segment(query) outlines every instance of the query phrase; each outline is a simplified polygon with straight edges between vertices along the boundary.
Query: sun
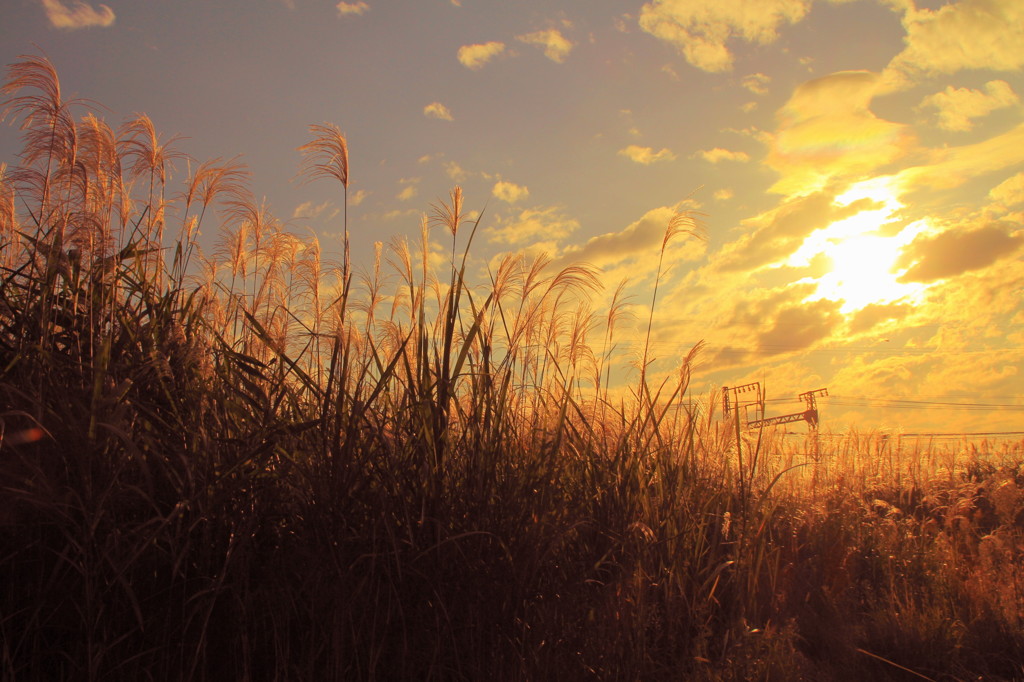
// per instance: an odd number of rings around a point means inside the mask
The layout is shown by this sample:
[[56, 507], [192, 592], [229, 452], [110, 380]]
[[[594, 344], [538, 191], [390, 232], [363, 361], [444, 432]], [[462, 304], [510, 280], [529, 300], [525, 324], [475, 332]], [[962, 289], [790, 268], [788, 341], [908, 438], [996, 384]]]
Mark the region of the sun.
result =
[[817, 287], [808, 301], [825, 299], [842, 302], [841, 311], [849, 314], [872, 304], [881, 304], [904, 300], [917, 301], [925, 288], [924, 284], [899, 281], [904, 271], [896, 266], [901, 250], [929, 227], [925, 221], [910, 223], [892, 235], [880, 230], [891, 222], [903, 206], [883, 178], [859, 182], [835, 199], [834, 204], [841, 208], [865, 197], [873, 202], [869, 207], [809, 234], [799, 249], [790, 256], [785, 265], [798, 267], [809, 265], [813, 259], [826, 256], [831, 264], [829, 271], [821, 276], [804, 278], [798, 283], [814, 283]]

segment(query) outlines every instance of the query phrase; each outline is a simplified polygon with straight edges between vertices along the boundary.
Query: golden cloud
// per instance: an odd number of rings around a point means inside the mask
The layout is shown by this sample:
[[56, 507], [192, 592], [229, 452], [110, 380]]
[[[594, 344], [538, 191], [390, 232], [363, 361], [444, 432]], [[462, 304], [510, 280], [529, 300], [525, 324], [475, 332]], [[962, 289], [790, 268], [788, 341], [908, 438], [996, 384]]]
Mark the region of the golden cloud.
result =
[[486, 43], [465, 45], [459, 48], [457, 58], [460, 63], [467, 68], [474, 70], [480, 69], [495, 57], [503, 52], [505, 48], [505, 44], [498, 41], [491, 41]]
[[293, 210], [292, 218], [298, 219], [301, 218], [317, 218], [323, 216], [329, 219], [338, 215], [340, 211], [331, 200], [318, 204], [314, 204], [311, 200], [300, 204]]
[[1012, 106], [1019, 102], [1019, 98], [1006, 81], [994, 80], [986, 83], [984, 91], [948, 86], [945, 90], [922, 99], [920, 107], [937, 109], [938, 127], [950, 131], [968, 131], [973, 127], [972, 119], [983, 117], [998, 109]]
[[[948, 348], [976, 347], [987, 338], [1002, 346], [1008, 337], [1005, 321], [1021, 311], [1020, 284], [1024, 277], [1024, 262], [1018, 257], [999, 257], [989, 266], [971, 271], [949, 279], [938, 281], [930, 286], [923, 310], [930, 320], [942, 320], [932, 338], [924, 339], [920, 344]], [[967, 225], [961, 231], [971, 231]]]
[[760, 333], [757, 337], [757, 349], [766, 356], [801, 350], [811, 347], [817, 342], [830, 337], [843, 320], [843, 316], [839, 311], [840, 303], [824, 299], [782, 309], [778, 312], [769, 330]]
[[778, 36], [777, 28], [784, 23], [796, 23], [805, 16], [810, 6], [810, 0], [739, 0], [732, 2], [717, 0], [655, 0], [642, 6], [638, 23], [644, 31], [675, 46], [693, 66], [708, 72], [720, 72], [732, 69], [733, 56], [725, 44], [733, 37], [759, 44], [771, 44]]
[[[656, 256], [665, 237], [666, 228], [679, 209], [672, 207], [659, 207], [649, 211], [641, 218], [620, 231], [607, 233], [591, 238], [581, 245], [575, 245], [566, 249], [558, 260], [560, 266], [575, 262], [586, 262], [604, 269], [638, 257]], [[691, 260], [699, 257], [704, 251], [704, 241], [690, 238], [687, 243], [692, 245], [682, 249], [673, 249], [677, 257]]]
[[747, 162], [750, 158], [747, 153], [740, 151], [732, 151], [717, 147], [709, 150], [702, 150], [697, 152], [694, 156], [714, 164], [724, 160], [728, 161]]
[[675, 160], [676, 156], [671, 150], [664, 148], [657, 152], [654, 152], [653, 148], [636, 145], [630, 145], [618, 151], [619, 155], [624, 156], [639, 164], [648, 165], [658, 162]]
[[832, 74], [800, 85], [783, 108], [778, 112], [779, 128], [770, 141], [771, 150], [765, 162], [783, 176], [773, 187], [772, 191], [784, 193], [805, 193], [821, 188], [836, 178], [861, 176], [905, 156], [916, 143], [916, 138], [908, 126], [880, 119], [869, 109], [879, 83], [879, 74], [863, 71], [847, 71]]
[[454, 121], [453, 117], [448, 107], [441, 103], [434, 101], [423, 108], [423, 113], [426, 117], [449, 121]]
[[[830, 381], [833, 387], [842, 386], [844, 392], [854, 395], [879, 395], [892, 394], [897, 395], [912, 394], [919, 389], [914, 384], [914, 378], [926, 375], [929, 366], [936, 362], [933, 356], [914, 354], [897, 354], [877, 359], [856, 356], [851, 358], [838, 369]], [[949, 386], [945, 390], [932, 392], [942, 394], [948, 393]]]
[[501, 221], [485, 230], [490, 242], [509, 245], [522, 245], [544, 239], [562, 239], [579, 228], [579, 221], [563, 214], [558, 207], [545, 207], [547, 208], [527, 209], [522, 211], [515, 217], [509, 220]]
[[949, 189], [959, 186], [970, 179], [1024, 162], [1024, 124], [1020, 124], [1010, 130], [978, 143], [956, 147], [947, 147], [932, 151], [930, 163], [905, 169], [893, 175], [893, 185], [906, 191], [926, 187], [933, 189]]
[[547, 58], [558, 63], [563, 63], [575, 45], [563, 36], [557, 29], [548, 29], [517, 36], [518, 41], [542, 47]]
[[936, 10], [908, 7], [903, 22], [906, 32], [906, 48], [892, 59], [885, 71], [886, 82], [893, 87], [903, 87], [921, 74], [950, 74], [966, 69], [980, 69], [1010, 71], [1019, 70], [1024, 64], [1024, 6], [1019, 0], [962, 0], [956, 3], [946, 4]]
[[754, 73], [743, 78], [741, 82], [742, 87], [757, 95], [765, 95], [768, 91], [767, 86], [771, 81], [771, 77], [761, 73]]
[[403, 189], [396, 195], [396, 198], [401, 201], [408, 201], [414, 198], [418, 195], [418, 183], [420, 182], [420, 178], [402, 178], [398, 181], [403, 185]]
[[497, 181], [492, 189], [492, 193], [496, 198], [509, 203], [514, 203], [529, 196], [529, 191], [527, 187], [518, 185], [514, 183], [506, 181]]
[[869, 304], [858, 310], [849, 321], [849, 333], [858, 334], [869, 330], [886, 321], [905, 318], [913, 311], [913, 307], [908, 304], [896, 303], [889, 303], [885, 304]]
[[970, 271], [987, 267], [999, 260], [1013, 256], [1024, 244], [1024, 231], [1013, 232], [1014, 225], [997, 221], [977, 228], [959, 227], [933, 235], [921, 235], [905, 247], [896, 263], [899, 268], [908, 268], [899, 281], [927, 282], [952, 277]]
[[1016, 204], [1024, 203], [1024, 172], [1020, 172], [1004, 181], [988, 192], [988, 197], [1006, 206], [1012, 206]]
[[336, 6], [339, 16], [346, 16], [351, 15], [360, 16], [369, 10], [370, 6], [365, 2], [361, 1], [353, 3], [342, 1], [337, 4]]
[[841, 207], [833, 203], [833, 194], [825, 192], [816, 193], [795, 198], [744, 222], [745, 225], [753, 227], [752, 231], [722, 248], [712, 261], [715, 271], [744, 271], [760, 268], [779, 261], [794, 253], [803, 243], [806, 237], [816, 230], [826, 227], [833, 222], [856, 214], [871, 204], [863, 199]]
[[98, 10], [82, 0], [71, 0], [70, 6], [66, 5], [59, 0], [41, 0], [48, 20], [53, 27], [66, 30], [73, 30], [90, 27], [109, 27], [115, 22], [116, 16], [112, 9], [106, 5], [100, 4]]

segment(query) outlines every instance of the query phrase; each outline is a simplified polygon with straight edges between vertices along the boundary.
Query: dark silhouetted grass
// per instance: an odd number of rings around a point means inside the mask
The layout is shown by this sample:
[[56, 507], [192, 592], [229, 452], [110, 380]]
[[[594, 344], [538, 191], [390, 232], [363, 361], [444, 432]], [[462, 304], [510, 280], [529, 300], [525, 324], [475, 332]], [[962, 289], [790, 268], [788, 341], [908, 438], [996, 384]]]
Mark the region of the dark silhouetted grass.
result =
[[[811, 680], [1024, 678], [1023, 474], [1019, 447], [998, 463], [979, 455], [951, 459], [869, 438], [826, 449], [816, 461], [805, 461], [769, 434], [753, 434], [738, 450], [733, 427], [686, 393], [692, 354], [668, 380], [648, 386], [647, 349], [640, 347], [640, 380], [622, 392], [610, 387], [622, 288], [606, 313], [591, 308], [600, 281], [586, 264], [553, 271], [547, 258], [508, 255], [479, 283], [471, 281], [467, 254], [482, 217], [468, 214], [458, 187], [424, 222], [421, 244], [392, 241], [359, 273], [349, 261], [347, 216], [341, 264], [326, 263], [315, 240], [296, 236], [248, 193], [239, 162], [188, 163], [143, 115], [114, 131], [78, 102], [64, 101], [49, 61], [28, 56], [10, 67], [3, 89], [7, 116], [24, 131], [24, 152], [0, 177], [0, 674], [3, 680]], [[304, 148], [307, 178], [337, 183], [342, 203], [348, 190], [347, 143], [337, 128], [323, 124]], [[700, 234], [692, 215], [680, 214], [668, 224], [661, 253], [678, 233]], [[440, 233], [451, 261], [435, 272], [429, 244]], [[194, 240], [199, 229], [220, 233], [218, 248], [204, 254]], [[180, 188], [171, 184], [176, 165], [190, 169]]]

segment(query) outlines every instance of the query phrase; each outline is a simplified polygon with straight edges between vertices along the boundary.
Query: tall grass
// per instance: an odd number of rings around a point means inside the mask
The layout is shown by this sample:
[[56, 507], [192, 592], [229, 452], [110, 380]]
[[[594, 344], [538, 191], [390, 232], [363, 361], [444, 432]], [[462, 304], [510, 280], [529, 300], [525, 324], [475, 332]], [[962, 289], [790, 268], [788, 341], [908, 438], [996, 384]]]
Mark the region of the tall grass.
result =
[[[509, 254], [476, 284], [469, 252], [484, 215], [470, 216], [458, 187], [425, 218], [418, 244], [393, 238], [362, 271], [350, 261], [346, 212], [342, 263], [327, 263], [315, 238], [294, 235], [245, 189], [245, 169], [237, 160], [194, 163], [140, 116], [114, 131], [78, 102], [63, 101], [56, 73], [47, 59], [27, 56], [7, 70], [5, 114], [24, 131], [24, 152], [0, 177], [0, 675], [4, 680], [581, 679], [949, 679], [1022, 677], [1024, 588], [1019, 567], [1024, 501], [1020, 451], [1010, 452], [1002, 469], [977, 455], [970, 465], [934, 477], [923, 452], [898, 455], [919, 464], [870, 473], [860, 443], [805, 466], [769, 433], [744, 443], [687, 389], [692, 353], [661, 385], [649, 386], [647, 344], [641, 345], [639, 380], [618, 398], [609, 390], [622, 298], [621, 287], [607, 313], [592, 309], [600, 281], [585, 263], [554, 271], [548, 258]], [[349, 185], [347, 142], [336, 126], [321, 125], [302, 149], [307, 177]], [[661, 254], [679, 231], [696, 233], [692, 215], [668, 223]], [[208, 254], [195, 242], [199, 228], [213, 223], [221, 238]], [[450, 259], [437, 273], [429, 266], [439, 238]], [[181, 190], [171, 183], [184, 166]]]

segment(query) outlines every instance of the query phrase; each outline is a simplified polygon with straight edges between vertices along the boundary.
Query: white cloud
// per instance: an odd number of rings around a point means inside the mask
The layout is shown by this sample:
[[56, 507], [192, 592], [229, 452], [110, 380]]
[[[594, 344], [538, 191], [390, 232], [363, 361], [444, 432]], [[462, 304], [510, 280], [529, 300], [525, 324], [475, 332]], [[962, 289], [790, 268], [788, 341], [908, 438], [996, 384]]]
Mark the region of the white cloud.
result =
[[100, 4], [97, 10], [89, 4], [80, 0], [71, 0], [70, 6], [66, 5], [59, 0], [41, 0], [48, 20], [53, 27], [68, 30], [73, 30], [90, 27], [109, 27], [114, 23], [116, 16], [112, 9], [106, 5]]
[[734, 196], [734, 191], [730, 188], [723, 188], [714, 192], [713, 196], [715, 200], [720, 201], [726, 201], [730, 199]]
[[337, 4], [336, 6], [339, 16], [343, 16], [354, 15], [358, 16], [367, 12], [371, 8], [366, 2], [362, 1], [351, 3], [343, 1]]
[[563, 36], [557, 29], [548, 29], [517, 36], [517, 40], [525, 43], [539, 46], [544, 48], [544, 53], [546, 57], [558, 63], [563, 63], [573, 48], [574, 44]]
[[492, 59], [503, 52], [505, 48], [505, 44], [498, 41], [491, 41], [483, 44], [477, 44], [465, 45], [459, 48], [457, 55], [458, 61], [464, 66], [470, 69], [476, 70], [481, 68]]
[[434, 118], [447, 121], [454, 121], [453, 117], [447, 106], [439, 102], [433, 102], [424, 107], [423, 114], [429, 118]]
[[722, 148], [716, 147], [709, 150], [700, 150], [693, 156], [701, 158], [711, 163], [715, 164], [724, 160], [728, 161], [747, 162], [750, 158], [747, 153], [740, 151], [733, 151]]
[[778, 37], [777, 28], [784, 23], [796, 23], [805, 16], [810, 6], [810, 0], [733, 0], [727, 3], [720, 0], [654, 0], [642, 6], [638, 23], [644, 31], [675, 46], [694, 67], [711, 72], [729, 71], [733, 64], [733, 56], [726, 45], [730, 38], [737, 37], [748, 42], [767, 45]]
[[529, 191], [527, 187], [506, 181], [497, 181], [492, 189], [493, 196], [509, 203], [514, 203], [529, 196]]
[[630, 145], [618, 151], [618, 154], [626, 157], [637, 163], [644, 165], [649, 165], [657, 162], [674, 160], [676, 156], [671, 150], [664, 148], [656, 152], [650, 147], [645, 147], [637, 145]]
[[995, 80], [986, 83], [984, 91], [948, 86], [945, 90], [926, 97], [921, 103], [920, 108], [937, 108], [938, 127], [951, 131], [968, 131], [973, 127], [972, 119], [984, 117], [994, 110], [1011, 106], [1019, 102], [1019, 98], [1005, 81]]

